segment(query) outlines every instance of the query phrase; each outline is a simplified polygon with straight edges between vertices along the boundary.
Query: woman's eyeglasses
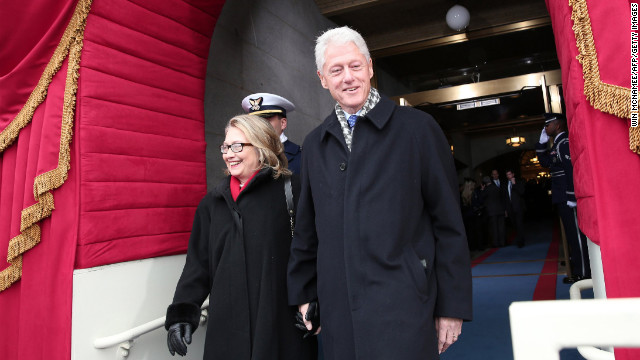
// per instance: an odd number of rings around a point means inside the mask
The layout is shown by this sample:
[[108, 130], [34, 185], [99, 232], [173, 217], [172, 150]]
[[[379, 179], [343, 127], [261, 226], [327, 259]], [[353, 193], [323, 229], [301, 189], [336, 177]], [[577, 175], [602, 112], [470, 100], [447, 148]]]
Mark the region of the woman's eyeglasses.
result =
[[243, 147], [246, 146], [254, 146], [250, 143], [234, 143], [230, 145], [224, 145], [224, 144], [220, 146], [220, 150], [222, 154], [226, 154], [230, 148], [233, 153], [238, 153], [243, 151]]

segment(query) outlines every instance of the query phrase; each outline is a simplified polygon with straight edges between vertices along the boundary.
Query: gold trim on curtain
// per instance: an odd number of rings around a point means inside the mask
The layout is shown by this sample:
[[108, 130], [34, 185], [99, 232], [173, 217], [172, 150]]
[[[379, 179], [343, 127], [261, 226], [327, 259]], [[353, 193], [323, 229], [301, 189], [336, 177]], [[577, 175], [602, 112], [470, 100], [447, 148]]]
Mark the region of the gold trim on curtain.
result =
[[[601, 81], [597, 56], [586, 0], [569, 0], [569, 4], [572, 8], [572, 13], [571, 17], [574, 23], [573, 28], [575, 34], [577, 47], [579, 51], [577, 58], [582, 65], [583, 69], [584, 85], [584, 94], [594, 108], [606, 113], [611, 114], [624, 119], [630, 118], [631, 112], [631, 90], [627, 88], [605, 83]], [[640, 127], [629, 127], [629, 142], [630, 150], [637, 154], [640, 154]]]
[[80, 57], [83, 44], [83, 38], [86, 21], [93, 0], [79, 0], [77, 4], [73, 15], [53, 55], [45, 69], [38, 83], [26, 103], [16, 117], [0, 134], [0, 152], [2, 152], [15, 141], [20, 131], [31, 121], [36, 108], [43, 102], [46, 97], [48, 88], [54, 75], [61, 67], [64, 60], [68, 57], [68, 67], [65, 86], [58, 165], [55, 169], [39, 175], [34, 180], [34, 196], [37, 202], [33, 205], [23, 209], [21, 216], [20, 234], [10, 240], [7, 259], [10, 265], [0, 273], [0, 292], [6, 289], [19, 280], [22, 274], [22, 254], [35, 246], [40, 240], [40, 228], [37, 223], [50, 215], [54, 207], [54, 199], [51, 191], [59, 187], [66, 181], [70, 164], [70, 146], [74, 121]]

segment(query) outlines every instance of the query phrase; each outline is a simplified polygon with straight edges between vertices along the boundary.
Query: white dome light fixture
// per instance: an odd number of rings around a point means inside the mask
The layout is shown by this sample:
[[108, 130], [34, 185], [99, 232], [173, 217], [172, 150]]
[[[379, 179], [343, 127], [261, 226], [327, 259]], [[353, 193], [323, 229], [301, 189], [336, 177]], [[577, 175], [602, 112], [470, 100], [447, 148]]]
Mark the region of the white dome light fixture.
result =
[[446, 15], [446, 22], [448, 26], [452, 29], [457, 31], [461, 31], [465, 29], [469, 24], [470, 18], [470, 14], [468, 10], [464, 7], [460, 5], [455, 5], [449, 9]]

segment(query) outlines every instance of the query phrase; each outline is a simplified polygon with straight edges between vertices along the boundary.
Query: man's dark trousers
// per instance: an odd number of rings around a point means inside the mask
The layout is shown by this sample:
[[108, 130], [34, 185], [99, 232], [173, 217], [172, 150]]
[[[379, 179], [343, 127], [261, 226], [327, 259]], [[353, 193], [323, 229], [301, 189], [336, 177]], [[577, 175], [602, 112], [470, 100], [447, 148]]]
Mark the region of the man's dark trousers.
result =
[[558, 203], [557, 208], [563, 224], [567, 241], [569, 247], [569, 251], [572, 276], [581, 276], [586, 278], [590, 278], [591, 274], [586, 236], [580, 231], [576, 225], [576, 210], [563, 203]]

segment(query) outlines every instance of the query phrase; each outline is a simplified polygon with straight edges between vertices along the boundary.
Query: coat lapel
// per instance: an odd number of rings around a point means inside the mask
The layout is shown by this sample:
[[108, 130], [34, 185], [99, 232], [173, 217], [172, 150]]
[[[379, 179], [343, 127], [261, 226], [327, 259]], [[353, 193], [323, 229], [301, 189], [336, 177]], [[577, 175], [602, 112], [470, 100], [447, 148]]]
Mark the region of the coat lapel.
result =
[[327, 137], [325, 136], [331, 135], [335, 137], [343, 146], [345, 151], [349, 152], [337, 116], [334, 111], [330, 116], [327, 117], [321, 126], [320, 136], [322, 141]]

